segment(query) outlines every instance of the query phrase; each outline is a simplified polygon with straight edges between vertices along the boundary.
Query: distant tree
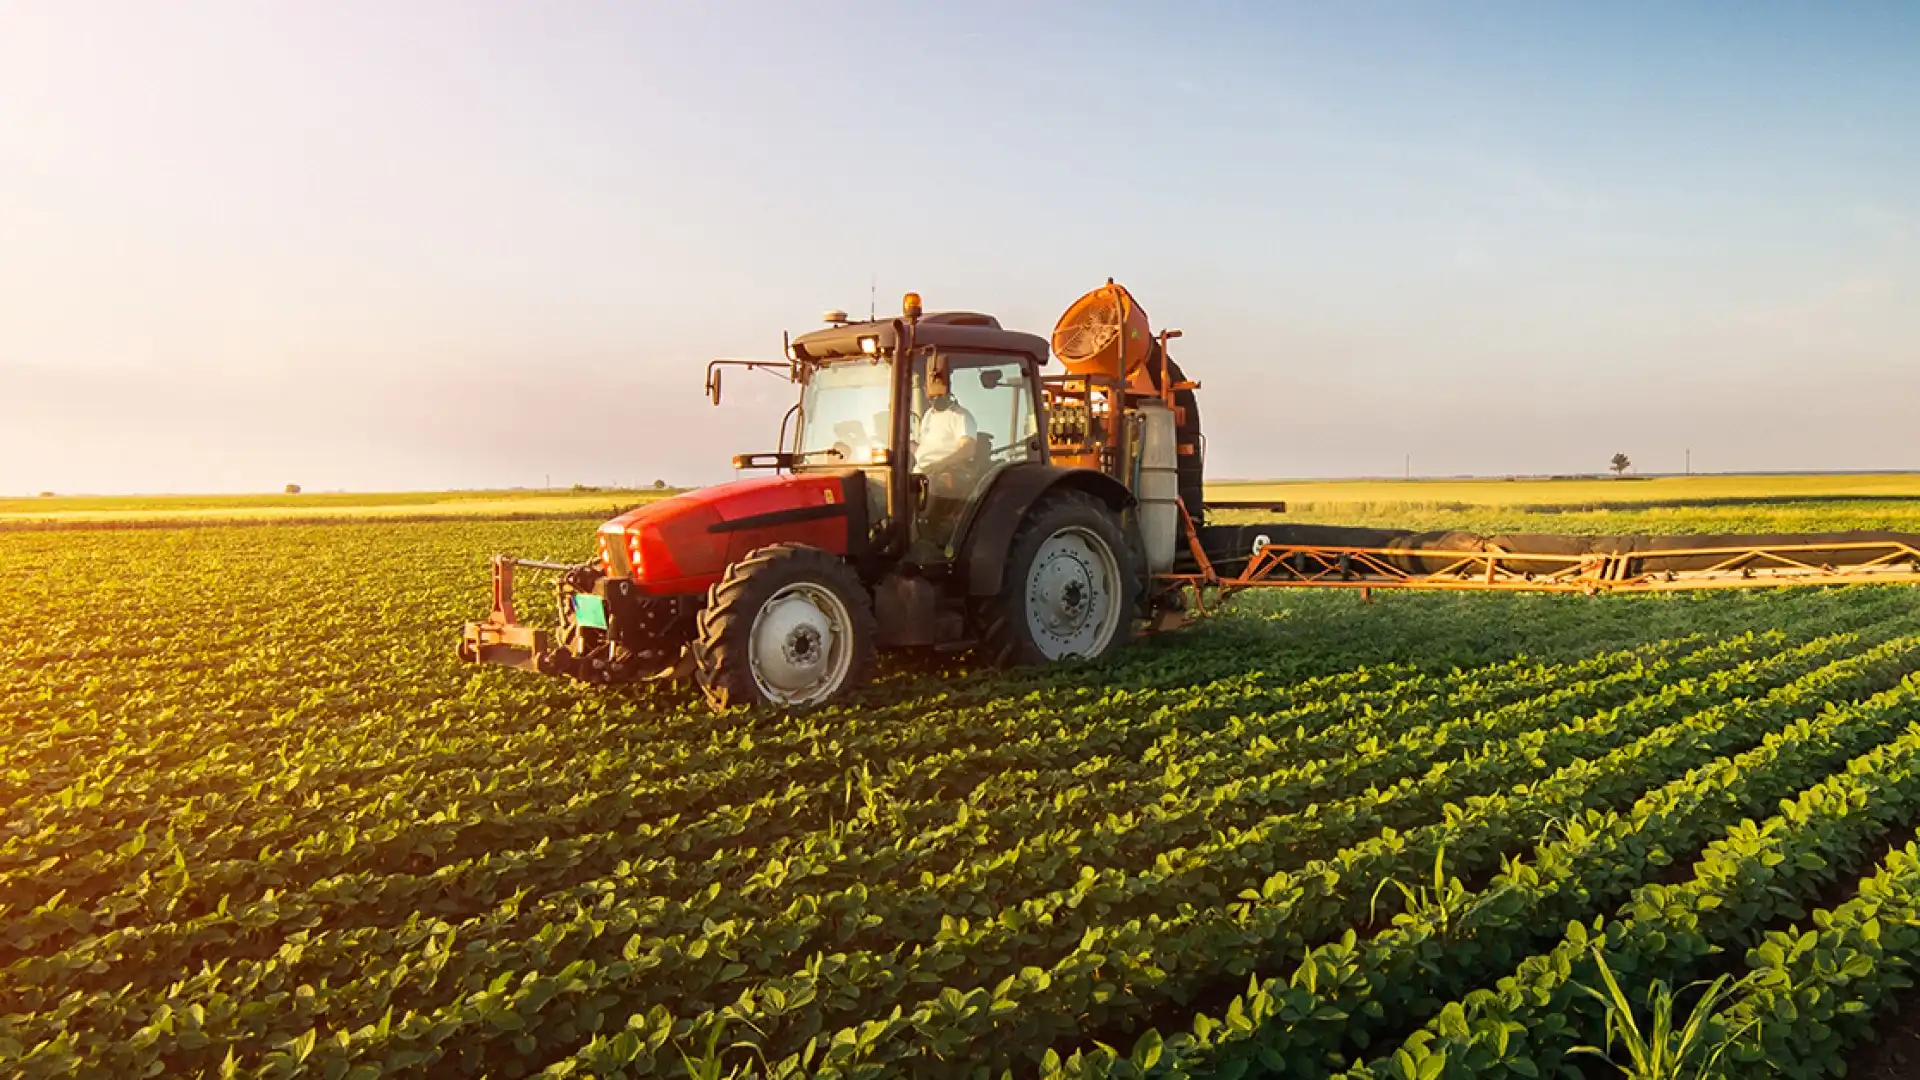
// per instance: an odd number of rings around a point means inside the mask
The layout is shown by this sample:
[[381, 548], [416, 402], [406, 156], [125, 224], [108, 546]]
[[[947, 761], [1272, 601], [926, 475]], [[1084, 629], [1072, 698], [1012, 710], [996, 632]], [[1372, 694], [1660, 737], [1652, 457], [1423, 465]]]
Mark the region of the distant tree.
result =
[[1617, 453], [1611, 457], [1610, 466], [1613, 472], [1618, 476], [1624, 475], [1625, 471], [1632, 466], [1630, 459], [1625, 453]]
[[51, 498], [55, 496], [54, 491], [39, 491], [39, 497], [44, 498]]
[[666, 482], [662, 479], [656, 479], [651, 486], [656, 490], [664, 490], [667, 486]]
[[300, 485], [294, 483], [285, 484], [285, 493], [289, 495], [296, 495], [300, 493], [302, 489]]

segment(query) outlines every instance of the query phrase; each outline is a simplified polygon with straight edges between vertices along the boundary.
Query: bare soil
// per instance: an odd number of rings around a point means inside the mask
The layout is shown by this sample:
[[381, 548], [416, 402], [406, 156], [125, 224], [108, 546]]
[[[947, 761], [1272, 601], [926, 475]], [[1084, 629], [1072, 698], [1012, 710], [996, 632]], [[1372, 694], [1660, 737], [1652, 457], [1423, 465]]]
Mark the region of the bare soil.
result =
[[1897, 1000], [1896, 1012], [1875, 1021], [1876, 1038], [1855, 1049], [1846, 1059], [1846, 1076], [1855, 1080], [1920, 1080], [1920, 988], [1906, 990]]

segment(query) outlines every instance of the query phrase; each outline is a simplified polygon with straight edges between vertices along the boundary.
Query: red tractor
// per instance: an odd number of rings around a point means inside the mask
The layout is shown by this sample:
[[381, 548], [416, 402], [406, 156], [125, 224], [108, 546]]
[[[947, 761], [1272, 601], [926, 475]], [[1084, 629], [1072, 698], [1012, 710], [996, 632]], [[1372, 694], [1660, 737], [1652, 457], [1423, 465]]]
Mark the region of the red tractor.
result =
[[[1122, 647], [1155, 605], [1176, 606], [1177, 592], [1149, 590], [1151, 575], [1172, 569], [1183, 496], [1200, 513], [1197, 410], [1164, 348], [1172, 333], [1154, 337], [1130, 295], [1110, 282], [1067, 312], [1052, 342], [1070, 371], [1048, 378], [1050, 342], [972, 312], [926, 313], [909, 293], [900, 317], [860, 322], [829, 312], [826, 327], [789, 341], [786, 362], [715, 361], [708, 367], [707, 394], [718, 405], [725, 366], [772, 368], [799, 385], [799, 400], [783, 424], [778, 452], [737, 456], [735, 469], [773, 472], [651, 502], [600, 526], [595, 560], [571, 566], [495, 557], [493, 614], [465, 628], [462, 657], [609, 684], [691, 673], [714, 705], [816, 706], [862, 682], [878, 648], [974, 645], [997, 664], [1103, 657]], [[520, 625], [511, 595], [516, 566], [559, 572], [560, 626], [552, 630]]]

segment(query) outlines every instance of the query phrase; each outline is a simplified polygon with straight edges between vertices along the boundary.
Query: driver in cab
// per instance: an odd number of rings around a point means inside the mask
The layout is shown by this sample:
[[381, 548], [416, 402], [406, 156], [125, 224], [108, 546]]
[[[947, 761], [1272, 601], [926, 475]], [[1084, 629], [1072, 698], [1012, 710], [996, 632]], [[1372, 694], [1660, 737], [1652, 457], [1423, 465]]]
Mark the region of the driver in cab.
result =
[[950, 371], [946, 364], [936, 357], [929, 365], [926, 377], [927, 406], [918, 419], [913, 470], [926, 476], [936, 492], [949, 495], [957, 485], [957, 477], [967, 472], [975, 453], [978, 428], [974, 417], [951, 396]]

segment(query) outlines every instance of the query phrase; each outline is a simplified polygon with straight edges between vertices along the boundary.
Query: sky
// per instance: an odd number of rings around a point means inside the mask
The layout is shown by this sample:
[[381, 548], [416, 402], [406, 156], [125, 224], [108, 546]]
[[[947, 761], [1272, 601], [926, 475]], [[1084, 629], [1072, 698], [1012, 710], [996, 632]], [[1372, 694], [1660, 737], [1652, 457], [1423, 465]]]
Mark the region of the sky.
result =
[[1176, 352], [1199, 391], [1213, 478], [1598, 472], [1619, 451], [1647, 471], [1759, 470], [1920, 468], [1920, 5], [1747, 3], [763, 3], [182, 0], [0, 0], [0, 492], [386, 490], [726, 480], [732, 453], [772, 449], [793, 389], [766, 375], [734, 374], [717, 410], [700, 393], [707, 358], [779, 356], [782, 330], [808, 331], [827, 308], [896, 310], [904, 290], [1045, 335], [1070, 301], [1111, 276], [1131, 288], [1156, 325], [1185, 331]]

